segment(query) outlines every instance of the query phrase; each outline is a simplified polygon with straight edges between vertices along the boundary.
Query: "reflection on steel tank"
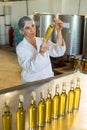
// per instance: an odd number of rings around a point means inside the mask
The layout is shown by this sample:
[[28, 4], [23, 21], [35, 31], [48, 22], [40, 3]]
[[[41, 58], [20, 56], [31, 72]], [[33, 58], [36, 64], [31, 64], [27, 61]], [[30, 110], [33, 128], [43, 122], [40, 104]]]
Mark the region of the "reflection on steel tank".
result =
[[84, 27], [84, 33], [83, 42], [83, 46], [82, 57], [86, 59], [87, 59], [87, 15], [85, 16]]
[[66, 27], [64, 27], [62, 33], [63, 31], [63, 36], [66, 43], [66, 55], [78, 55], [82, 54], [83, 40], [84, 23], [84, 16], [76, 15], [64, 15], [60, 14], [62, 15], [57, 15], [57, 17], [58, 17], [64, 22], [64, 26]]
[[[37, 30], [36, 35], [37, 36], [43, 37], [46, 31], [46, 30], [50, 24], [51, 24], [53, 19], [55, 16], [55, 14], [47, 13], [41, 13], [35, 12], [34, 15], [34, 22], [35, 20]], [[55, 30], [52, 34], [52, 35], [50, 39], [51, 40], [54, 42], [55, 42]]]

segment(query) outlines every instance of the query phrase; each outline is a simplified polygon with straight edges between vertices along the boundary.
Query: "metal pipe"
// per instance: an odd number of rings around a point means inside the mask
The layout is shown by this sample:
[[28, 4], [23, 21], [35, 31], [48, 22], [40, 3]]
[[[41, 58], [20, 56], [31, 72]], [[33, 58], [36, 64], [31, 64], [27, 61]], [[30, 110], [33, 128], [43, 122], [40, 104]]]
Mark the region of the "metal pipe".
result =
[[78, 16], [80, 12], [80, 8], [81, 0], [79, 0], [78, 9]]
[[28, 0], [26, 0], [26, 11], [28, 17]]

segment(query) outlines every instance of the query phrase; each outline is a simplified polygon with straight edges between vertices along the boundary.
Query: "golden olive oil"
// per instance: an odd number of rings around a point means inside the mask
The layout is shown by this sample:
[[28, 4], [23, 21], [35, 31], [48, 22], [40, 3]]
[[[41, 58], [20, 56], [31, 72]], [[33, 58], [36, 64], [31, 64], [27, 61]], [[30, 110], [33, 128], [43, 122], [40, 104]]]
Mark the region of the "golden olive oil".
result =
[[52, 116], [55, 120], [56, 119], [59, 117], [59, 101], [60, 101], [58, 89], [59, 89], [58, 84], [55, 89], [55, 94], [53, 98], [52, 105]]
[[44, 126], [45, 124], [45, 119], [46, 107], [45, 100], [44, 100], [42, 92], [39, 94], [41, 95], [40, 102], [38, 104], [38, 126]]
[[74, 108], [74, 100], [75, 96], [74, 87], [74, 81], [71, 81], [71, 85], [70, 89], [68, 93], [68, 107], [67, 105], [68, 112], [73, 112]]
[[66, 87], [65, 83], [63, 83], [62, 89], [62, 93], [60, 95], [60, 101], [59, 112], [60, 116], [61, 116], [65, 115], [66, 111], [66, 106], [67, 100]]
[[23, 106], [24, 98], [23, 100], [23, 95], [20, 95], [19, 97], [19, 101], [18, 110], [16, 112], [16, 126], [17, 130], [25, 130], [25, 111]]
[[32, 130], [36, 129], [37, 121], [37, 108], [35, 98], [33, 94], [32, 93], [31, 99], [31, 103], [28, 110], [28, 115], [29, 125], [29, 129]]
[[81, 94], [80, 81], [80, 77], [79, 79], [78, 77], [76, 86], [75, 91], [75, 96], [74, 105], [74, 109], [79, 109], [80, 99]]
[[47, 97], [45, 102], [46, 104], [46, 117], [45, 122], [51, 122], [52, 112], [52, 102], [51, 93], [49, 92], [49, 88], [48, 91]]
[[50, 24], [46, 31], [46, 32], [43, 38], [45, 40], [43, 41], [48, 41], [54, 29], [54, 25], [52, 24]]
[[12, 130], [12, 114], [11, 114], [9, 106], [7, 102], [5, 102], [5, 106], [4, 113], [2, 116], [2, 130]]

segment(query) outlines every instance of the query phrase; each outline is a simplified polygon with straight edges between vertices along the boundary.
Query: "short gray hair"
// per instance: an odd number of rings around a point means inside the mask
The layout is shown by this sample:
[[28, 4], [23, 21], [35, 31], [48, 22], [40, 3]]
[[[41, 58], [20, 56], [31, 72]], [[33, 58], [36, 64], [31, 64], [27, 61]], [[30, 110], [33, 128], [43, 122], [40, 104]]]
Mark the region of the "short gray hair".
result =
[[22, 31], [23, 31], [24, 27], [26, 23], [26, 22], [31, 21], [33, 21], [32, 18], [31, 18], [27, 16], [23, 16], [23, 17], [19, 19], [18, 24], [19, 30]]

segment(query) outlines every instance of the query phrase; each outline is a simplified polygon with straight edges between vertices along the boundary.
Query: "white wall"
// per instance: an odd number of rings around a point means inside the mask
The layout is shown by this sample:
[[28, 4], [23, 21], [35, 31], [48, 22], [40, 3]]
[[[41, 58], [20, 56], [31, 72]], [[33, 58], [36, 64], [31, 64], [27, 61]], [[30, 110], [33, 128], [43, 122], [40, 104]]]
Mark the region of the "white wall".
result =
[[[56, 13], [71, 14], [87, 14], [87, 0], [28, 0], [28, 12], [29, 16], [31, 14], [33, 14], [33, 12], [45, 12]], [[27, 15], [26, 6], [26, 1], [17, 1], [13, 2], [0, 2], [0, 15], [4, 14], [3, 13], [3, 6], [6, 5], [10, 5], [11, 7], [11, 24], [13, 25], [15, 21], [21, 17], [21, 16], [26, 15]], [[79, 5], [79, 1], [80, 3], [80, 8]]]
[[3, 10], [4, 2], [0, 2], [0, 15], [4, 14], [3, 13]]
[[61, 12], [64, 14], [77, 14], [77, 15], [81, 14], [85, 15], [83, 14], [87, 14], [87, 0], [62, 0], [61, 8]]
[[81, 0], [80, 9], [80, 14], [87, 14], [87, 0]]
[[[49, 0], [28, 0], [28, 12], [29, 16], [31, 14], [33, 14], [33, 12], [48, 12], [53, 13], [60, 12], [61, 8], [61, 0], [51, 0], [53, 1]], [[0, 2], [0, 15], [4, 14], [3, 13], [3, 6], [6, 5], [10, 5], [11, 7], [11, 24], [15, 24], [13, 23], [19, 18], [24, 15], [27, 15], [26, 5], [26, 1], [16, 1], [14, 2]]]
[[79, 0], [62, 0], [61, 11], [63, 14], [78, 14]]

